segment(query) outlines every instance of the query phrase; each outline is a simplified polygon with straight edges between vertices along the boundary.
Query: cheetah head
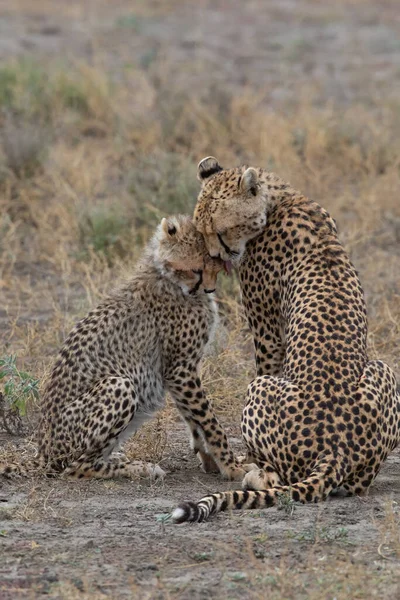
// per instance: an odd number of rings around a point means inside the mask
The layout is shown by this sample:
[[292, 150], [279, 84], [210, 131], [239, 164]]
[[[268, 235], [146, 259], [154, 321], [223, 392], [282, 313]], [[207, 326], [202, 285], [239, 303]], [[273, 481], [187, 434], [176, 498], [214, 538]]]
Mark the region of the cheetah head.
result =
[[184, 215], [178, 215], [162, 219], [156, 234], [156, 255], [157, 261], [164, 273], [168, 275], [178, 283], [185, 292], [194, 293], [201, 289], [208, 293], [214, 292], [216, 285], [217, 275], [223, 267], [223, 260], [210, 257], [203, 237], [195, 228], [191, 217]]
[[213, 257], [220, 257], [225, 261], [231, 261], [238, 262], [242, 256], [247, 242], [260, 234], [266, 225], [266, 218], [267, 199], [264, 194], [259, 178], [261, 171], [251, 167], [240, 167], [224, 170], [213, 156], [202, 159], [198, 166], [198, 178], [202, 185], [194, 213], [194, 223], [198, 231], [204, 236], [209, 254]]

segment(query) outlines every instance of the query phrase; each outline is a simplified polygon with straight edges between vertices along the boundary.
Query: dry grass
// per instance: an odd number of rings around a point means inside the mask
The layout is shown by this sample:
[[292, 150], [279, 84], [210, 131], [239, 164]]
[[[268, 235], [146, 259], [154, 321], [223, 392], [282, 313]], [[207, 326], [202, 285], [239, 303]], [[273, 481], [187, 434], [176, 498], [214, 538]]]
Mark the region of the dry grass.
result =
[[[172, 97], [167, 76], [155, 85], [144, 71], [129, 75], [129, 82], [110, 83], [105, 72], [80, 64], [59, 71], [54, 64], [45, 69], [36, 63], [12, 62], [0, 69], [0, 101], [5, 111], [0, 123], [2, 147], [0, 213], [0, 294], [7, 319], [2, 322], [7, 352], [15, 351], [21, 361], [40, 377], [45, 373], [57, 348], [74, 321], [101, 297], [138, 256], [141, 247], [163, 214], [192, 210], [196, 195], [195, 164], [199, 157], [211, 152], [227, 165], [244, 161], [269, 166], [329, 209], [338, 221], [342, 236], [361, 273], [370, 309], [370, 344], [372, 354], [381, 356], [399, 370], [399, 358], [394, 351], [399, 341], [400, 295], [396, 274], [399, 270], [400, 213], [397, 196], [400, 180], [400, 119], [397, 107], [377, 105], [340, 110], [333, 106], [319, 110], [300, 95], [298, 105], [278, 114], [268, 109], [261, 96], [246, 92], [211, 103], [189, 95]], [[205, 381], [217, 405], [223, 410], [224, 402], [240, 410], [245, 386], [252, 374], [251, 356], [238, 301], [238, 285], [221, 278], [221, 309], [226, 318], [225, 340], [218, 342], [219, 361], [207, 360], [204, 367]], [[148, 104], [130, 105], [126, 100], [132, 76], [149, 99]], [[35, 151], [34, 123], [47, 122], [47, 133]]]

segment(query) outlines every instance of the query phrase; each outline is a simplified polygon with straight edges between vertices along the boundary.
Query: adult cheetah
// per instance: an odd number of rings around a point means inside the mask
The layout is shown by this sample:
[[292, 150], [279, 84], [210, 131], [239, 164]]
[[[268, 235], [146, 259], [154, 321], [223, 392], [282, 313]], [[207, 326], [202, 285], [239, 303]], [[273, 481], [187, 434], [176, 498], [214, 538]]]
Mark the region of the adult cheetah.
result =
[[[164, 471], [150, 464], [132, 463], [112, 452], [158, 410], [163, 406], [166, 391], [170, 392], [191, 433], [193, 450], [198, 453], [205, 470], [218, 470], [229, 479], [242, 479], [246, 471], [236, 461], [229, 447], [226, 436], [205, 396], [199, 376], [199, 366], [206, 346], [213, 334], [217, 317], [216, 304], [212, 294], [204, 293], [214, 291], [217, 274], [223, 265], [222, 261], [208, 256], [202, 236], [196, 231], [190, 217], [178, 216], [163, 219], [129, 281], [120, 289], [113, 293], [78, 323], [67, 338], [53, 369], [44, 394], [39, 432], [39, 459], [46, 471], [59, 473], [74, 478], [92, 477], [99, 478], [143, 475], [164, 476]], [[3, 474], [11, 475], [13, 466], [3, 468]]]
[[254, 339], [258, 377], [249, 385], [242, 421], [242, 432], [249, 456], [260, 468], [247, 474], [243, 481], [243, 491], [230, 491], [207, 496], [198, 503], [184, 503], [172, 513], [175, 522], [202, 521], [211, 514], [225, 509], [260, 508], [275, 505], [280, 494], [289, 494], [294, 501], [317, 502], [325, 499], [330, 492], [342, 486], [349, 494], [362, 494], [370, 487], [388, 453], [400, 442], [400, 398], [392, 370], [380, 360], [369, 361], [366, 353], [367, 323], [363, 292], [356, 272], [338, 238], [335, 222], [324, 209], [295, 190], [277, 176], [262, 169], [242, 167], [223, 170], [214, 157], [208, 157], [199, 164], [198, 174], [202, 187], [195, 210], [195, 225], [204, 236], [211, 256], [234, 261], [238, 268], [244, 307]]

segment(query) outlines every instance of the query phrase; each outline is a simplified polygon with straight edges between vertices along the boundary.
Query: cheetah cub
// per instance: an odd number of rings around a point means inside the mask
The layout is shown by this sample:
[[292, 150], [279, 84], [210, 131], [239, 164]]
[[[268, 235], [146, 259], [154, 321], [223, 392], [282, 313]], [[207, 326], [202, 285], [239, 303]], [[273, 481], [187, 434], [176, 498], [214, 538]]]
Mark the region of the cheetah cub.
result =
[[[101, 478], [142, 476], [147, 474], [157, 477], [166, 475], [160, 467], [149, 464], [131, 462], [112, 452], [163, 406], [166, 392], [170, 392], [191, 433], [193, 451], [197, 452], [206, 471], [219, 470], [227, 479], [242, 479], [245, 469], [237, 464], [224, 433], [203, 390], [199, 375], [199, 365], [216, 325], [217, 311], [213, 296], [217, 275], [224, 263], [208, 257], [202, 235], [197, 232], [189, 216], [175, 216], [162, 221], [127, 283], [107, 298], [76, 325], [66, 340], [54, 366], [44, 395], [39, 432], [39, 461], [47, 472], [57, 472], [75, 478], [92, 477]], [[7, 467], [2, 474], [9, 475], [12, 467]]]

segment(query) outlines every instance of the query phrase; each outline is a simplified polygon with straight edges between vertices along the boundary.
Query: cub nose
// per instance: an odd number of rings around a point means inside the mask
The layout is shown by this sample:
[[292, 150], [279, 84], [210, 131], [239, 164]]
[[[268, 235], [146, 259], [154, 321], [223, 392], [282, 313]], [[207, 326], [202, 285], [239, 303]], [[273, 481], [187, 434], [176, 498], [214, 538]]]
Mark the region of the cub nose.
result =
[[210, 251], [209, 254], [211, 258], [216, 259], [220, 258], [220, 254], [219, 251]]

